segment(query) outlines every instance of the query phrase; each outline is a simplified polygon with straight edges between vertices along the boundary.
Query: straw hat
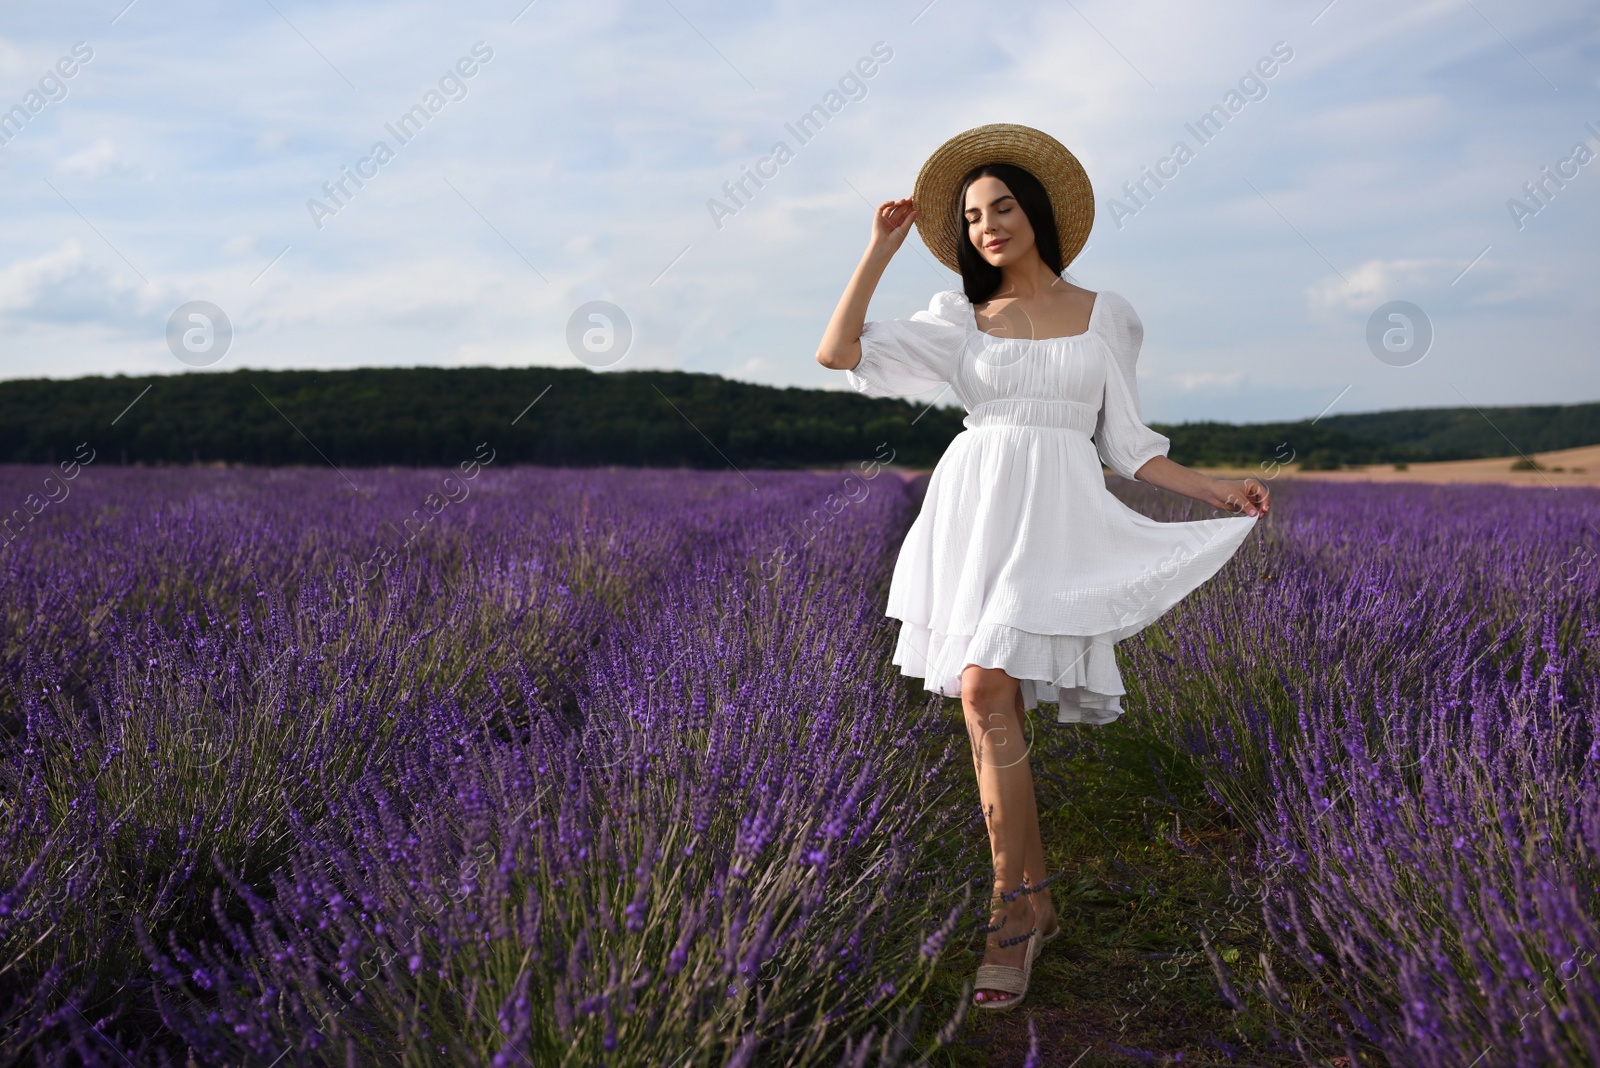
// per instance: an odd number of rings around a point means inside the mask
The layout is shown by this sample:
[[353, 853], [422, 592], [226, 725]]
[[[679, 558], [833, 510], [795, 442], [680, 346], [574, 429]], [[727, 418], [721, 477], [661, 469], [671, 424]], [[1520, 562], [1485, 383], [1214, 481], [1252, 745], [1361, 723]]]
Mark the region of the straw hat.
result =
[[926, 247], [945, 265], [959, 274], [958, 243], [968, 239], [955, 205], [962, 179], [972, 170], [984, 164], [1007, 163], [1021, 167], [1039, 179], [1049, 195], [1059, 236], [1063, 267], [1070, 263], [1086, 244], [1096, 210], [1091, 184], [1081, 163], [1063, 144], [1044, 132], [1019, 124], [997, 123], [972, 128], [945, 141], [924, 163], [913, 187], [913, 202], [920, 215], [915, 224]]

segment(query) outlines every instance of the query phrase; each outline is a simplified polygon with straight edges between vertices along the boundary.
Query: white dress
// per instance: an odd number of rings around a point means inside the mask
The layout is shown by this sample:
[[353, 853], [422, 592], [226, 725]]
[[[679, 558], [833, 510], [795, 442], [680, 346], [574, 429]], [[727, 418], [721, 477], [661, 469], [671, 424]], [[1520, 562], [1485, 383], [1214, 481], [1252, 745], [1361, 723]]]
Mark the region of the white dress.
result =
[[958, 698], [964, 665], [1001, 668], [1020, 681], [1025, 708], [1057, 702], [1059, 722], [1107, 723], [1119, 718], [1124, 690], [1113, 644], [1143, 629], [1218, 571], [1248, 535], [1256, 518], [1242, 515], [1171, 524], [1155, 521], [1126, 506], [1107, 488], [1100, 462], [1127, 479], [1152, 456], [1166, 455], [1170, 441], [1142, 423], [1134, 374], [1144, 328], [1127, 300], [1112, 291], [1098, 293], [1084, 334], [1036, 340], [998, 338], [978, 328], [971, 304], [960, 291], [946, 291], [910, 318], [865, 323], [861, 336], [862, 360], [846, 377], [855, 390], [873, 396], [913, 396], [947, 385], [967, 411], [963, 431], [955, 437], [931, 474], [920, 513], [908, 531], [894, 568], [886, 614], [902, 621], [892, 662], [907, 676], [924, 678], [926, 689]]

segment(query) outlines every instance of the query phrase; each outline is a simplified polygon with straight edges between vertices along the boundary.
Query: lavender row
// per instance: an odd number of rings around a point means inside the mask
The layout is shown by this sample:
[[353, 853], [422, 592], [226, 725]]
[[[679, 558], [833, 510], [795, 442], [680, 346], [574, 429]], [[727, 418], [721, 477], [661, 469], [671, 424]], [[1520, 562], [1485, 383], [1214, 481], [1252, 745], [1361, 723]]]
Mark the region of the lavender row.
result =
[[[1219, 931], [1246, 914], [1264, 924], [1276, 948], [1259, 963], [1254, 989], [1292, 1038], [1303, 1003], [1290, 999], [1290, 972], [1341, 1014], [1353, 1062], [1417, 1066], [1593, 1064], [1600, 1061], [1600, 925], [1600, 782], [1600, 493], [1458, 486], [1283, 485], [1265, 538], [1246, 546], [1229, 570], [1129, 650], [1131, 676], [1146, 710], [1138, 725], [1207, 767], [1210, 791], [1252, 830], [1258, 847], [1238, 868], [1233, 913], [1214, 919]], [[1224, 990], [1244, 1004], [1225, 966], [1216, 961]]]
[[[0, 1063], [242, 1064], [750, 1063], [755, 1057], [830, 1064], [869, 1041], [903, 1050], [918, 997], [966, 901], [950, 832], [969, 823], [944, 797], [955, 749], [948, 731], [886, 665], [892, 625], [880, 612], [892, 551], [915, 507], [898, 478], [684, 472], [495, 470], [469, 472], [337, 472], [89, 470], [1, 552], [5, 811], [0, 812]], [[22, 493], [38, 471], [6, 469], [0, 493]]]

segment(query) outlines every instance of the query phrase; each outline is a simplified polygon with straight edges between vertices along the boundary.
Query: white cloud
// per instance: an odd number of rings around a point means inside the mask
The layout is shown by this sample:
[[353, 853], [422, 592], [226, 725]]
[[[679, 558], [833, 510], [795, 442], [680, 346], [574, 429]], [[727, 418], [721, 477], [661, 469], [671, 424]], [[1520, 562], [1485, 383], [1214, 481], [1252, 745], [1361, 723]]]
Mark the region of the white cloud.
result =
[[1449, 118], [1450, 106], [1447, 98], [1431, 93], [1419, 95], [1370, 100], [1328, 107], [1307, 115], [1299, 123], [1303, 135], [1336, 140], [1353, 148], [1405, 140], [1436, 131]]
[[60, 160], [56, 167], [62, 173], [85, 179], [97, 179], [114, 171], [128, 172], [133, 169], [127, 160], [121, 155], [108, 137], [100, 137], [87, 147]]
[[33, 259], [16, 262], [0, 270], [0, 311], [26, 309], [34, 303], [41, 288], [60, 281], [81, 269], [83, 258], [82, 250], [76, 242], [68, 242], [58, 249]]
[[1436, 259], [1415, 259], [1385, 260], [1372, 259], [1345, 273], [1345, 278], [1326, 276], [1305, 290], [1311, 317], [1327, 320], [1329, 316], [1356, 313], [1365, 314], [1386, 301], [1418, 297], [1424, 291], [1447, 285], [1468, 263]]
[[142, 283], [91, 261], [77, 241], [69, 241], [35, 258], [18, 261], [0, 269], [0, 310], [7, 318], [64, 324], [83, 322], [128, 325], [151, 307]]
[[1243, 373], [1238, 370], [1226, 373], [1206, 372], [1192, 372], [1161, 376], [1166, 381], [1173, 383], [1181, 391], [1192, 392], [1197, 390], [1236, 386], [1242, 379]]
[[727, 370], [725, 374], [730, 378], [757, 383], [772, 384], [774, 380], [774, 372], [780, 370], [772, 362], [760, 356], [748, 358], [742, 363]]
[[27, 73], [31, 69], [25, 61], [22, 51], [12, 42], [6, 38], [0, 37], [0, 76], [9, 80]]

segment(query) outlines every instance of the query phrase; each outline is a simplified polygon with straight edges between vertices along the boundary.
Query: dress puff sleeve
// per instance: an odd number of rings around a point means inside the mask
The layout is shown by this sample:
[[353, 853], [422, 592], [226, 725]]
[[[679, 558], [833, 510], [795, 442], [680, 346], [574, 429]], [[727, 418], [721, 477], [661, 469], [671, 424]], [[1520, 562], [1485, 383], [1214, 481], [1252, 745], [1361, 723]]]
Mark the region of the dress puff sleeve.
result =
[[865, 322], [860, 336], [861, 358], [856, 367], [846, 372], [847, 381], [854, 390], [870, 396], [889, 397], [917, 396], [952, 380], [966, 343], [967, 330], [963, 312], [970, 318], [970, 304], [959, 290], [936, 293], [927, 310], [914, 313], [910, 318]]
[[1139, 468], [1151, 458], [1167, 455], [1171, 441], [1143, 424], [1136, 381], [1137, 361], [1143, 338], [1143, 325], [1128, 301], [1119, 294], [1102, 290], [1096, 299], [1107, 304], [1101, 311], [1103, 336], [1111, 358], [1107, 361], [1105, 390], [1094, 436], [1098, 454], [1107, 467], [1124, 478], [1134, 479]]

